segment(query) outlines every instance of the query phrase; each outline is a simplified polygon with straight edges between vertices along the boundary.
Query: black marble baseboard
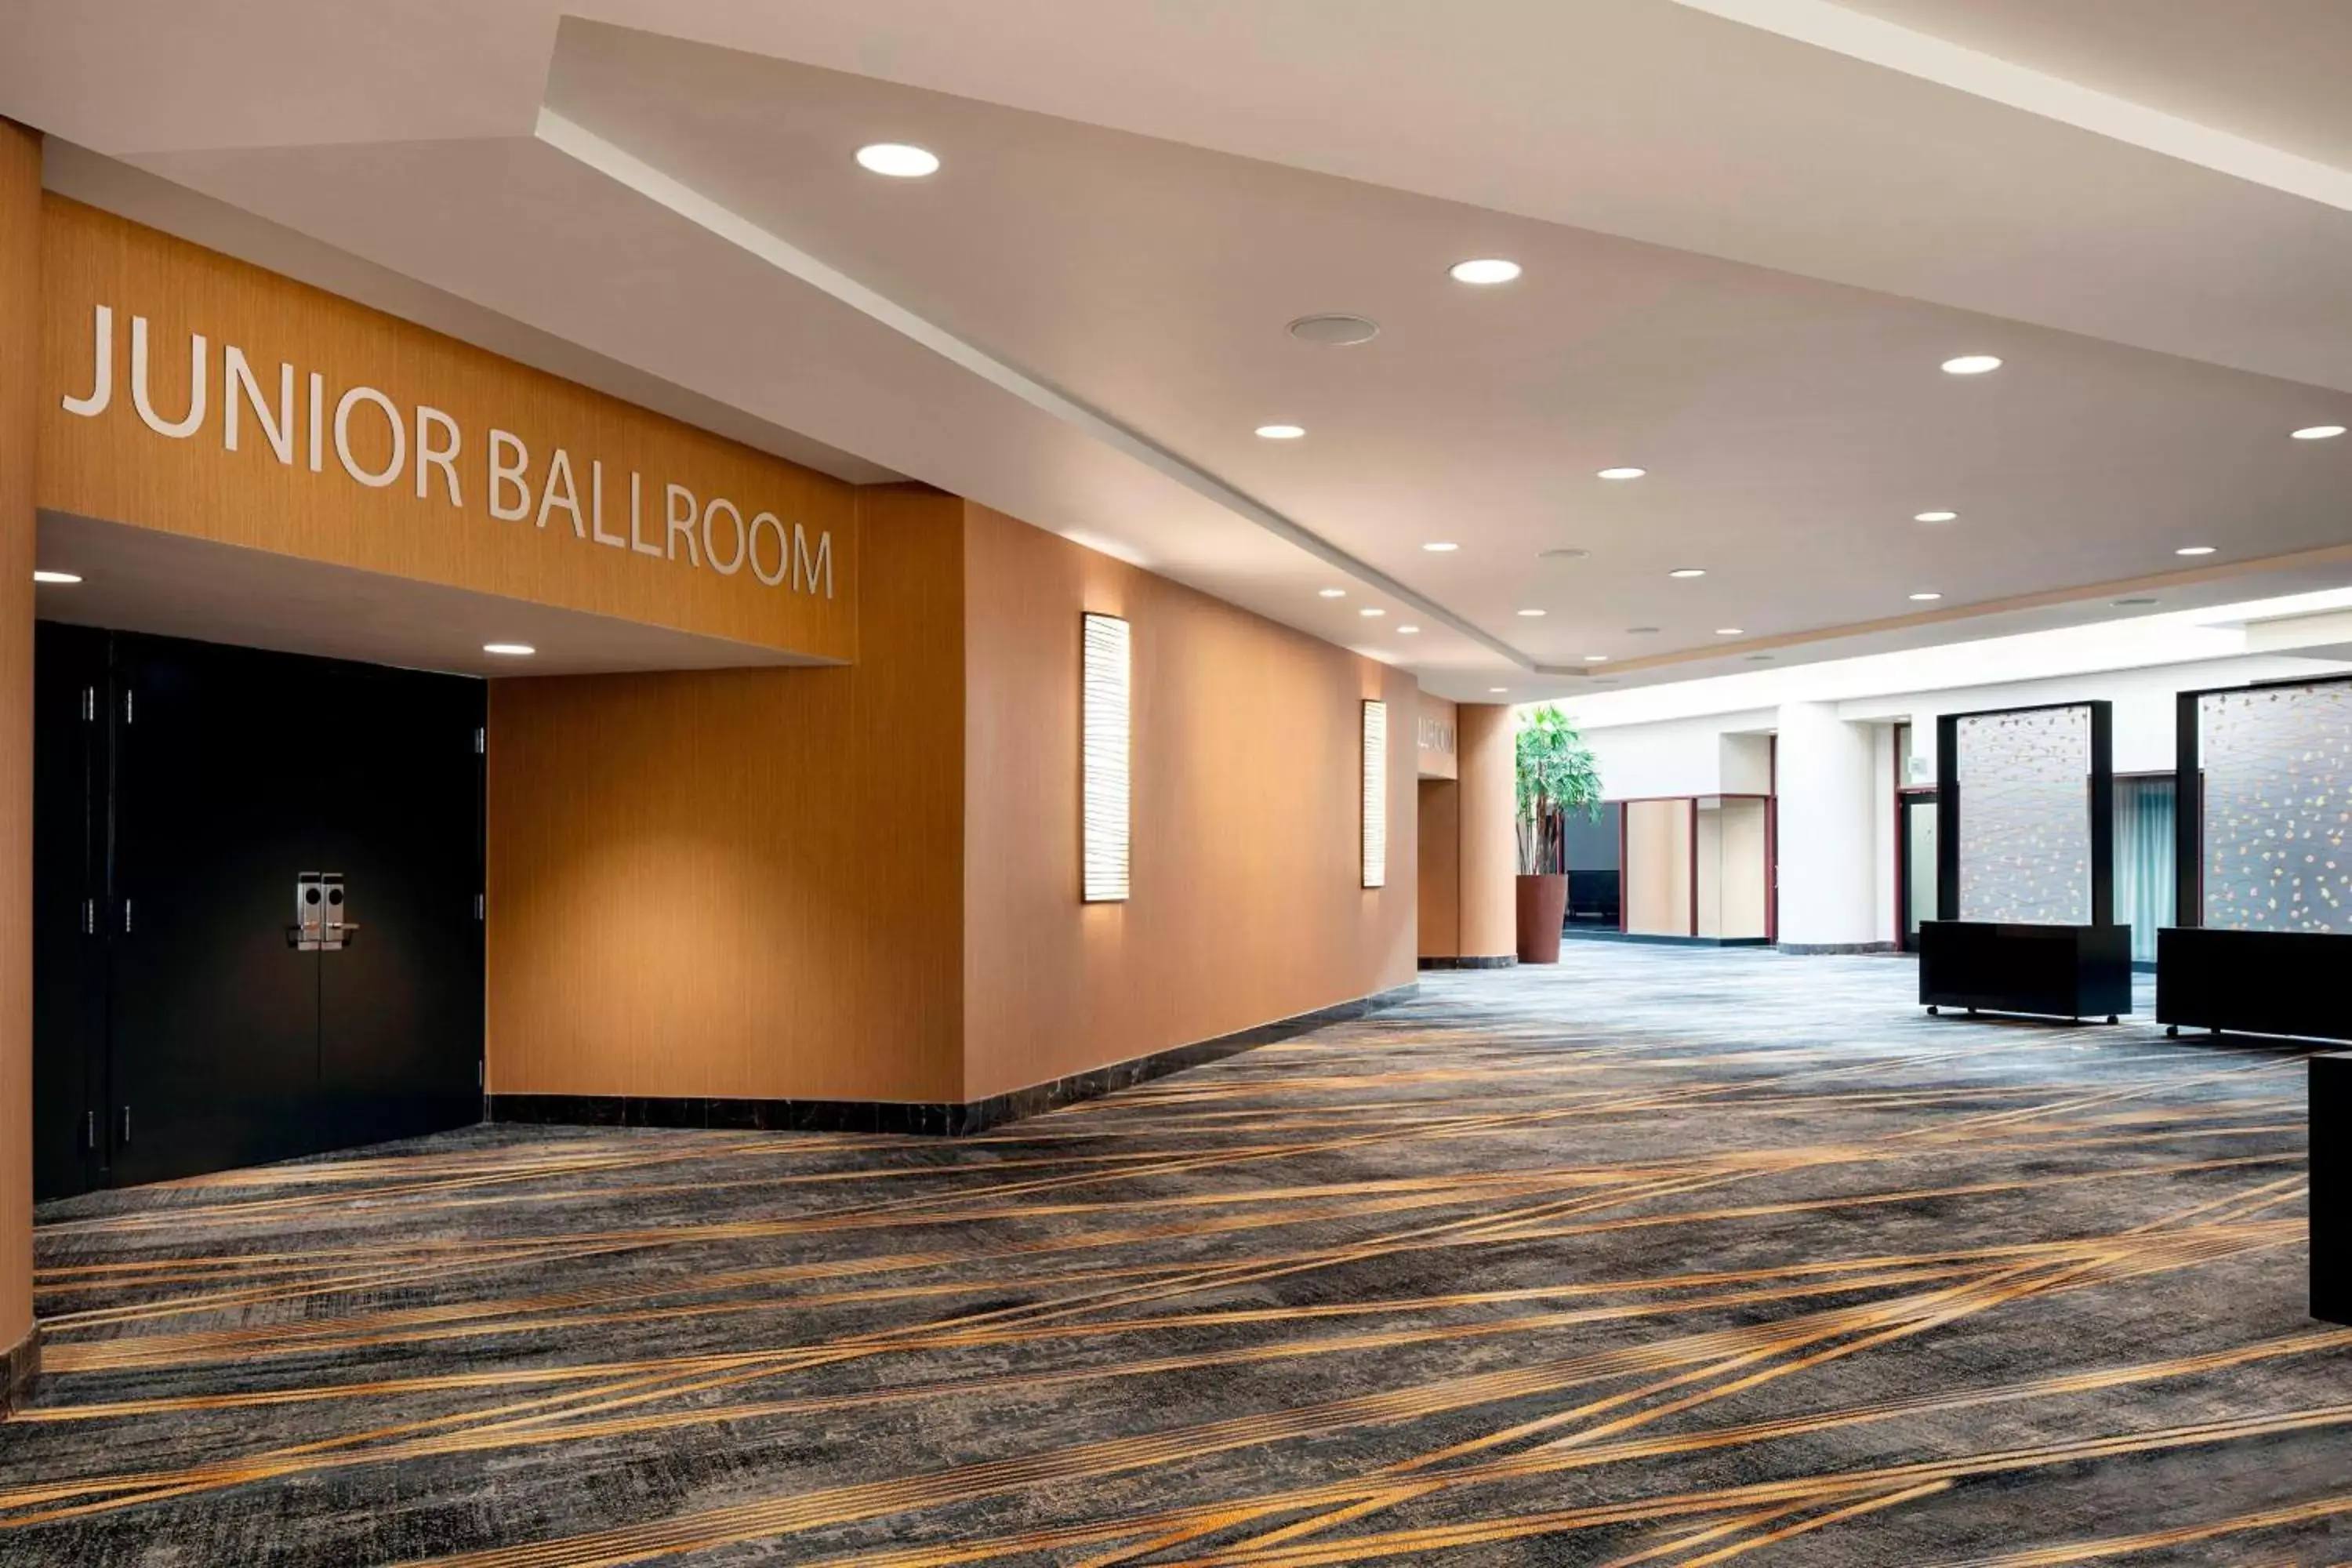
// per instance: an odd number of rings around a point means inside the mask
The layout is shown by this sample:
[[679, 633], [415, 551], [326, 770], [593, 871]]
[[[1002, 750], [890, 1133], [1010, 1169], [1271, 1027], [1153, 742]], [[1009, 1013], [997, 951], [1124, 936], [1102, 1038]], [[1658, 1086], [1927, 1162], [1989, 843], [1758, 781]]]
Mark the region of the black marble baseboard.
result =
[[28, 1403], [38, 1373], [40, 1359], [40, 1331], [37, 1323], [20, 1342], [0, 1353], [0, 1419], [4, 1419]]
[[1408, 999], [1417, 992], [1418, 981], [1391, 989], [1213, 1038], [1171, 1048], [966, 1104], [670, 1097], [496, 1094], [484, 1099], [487, 1121], [552, 1125], [856, 1132], [944, 1136], [973, 1135], [1016, 1120], [1093, 1098], [1331, 1024], [1357, 1018]]
[[1770, 939], [1762, 937], [1717, 937], [1623, 931], [1610, 928], [1571, 929], [1563, 933], [1563, 942], [1613, 942], [1672, 946], [1713, 948], [1759, 947], [1771, 945]]
[[1423, 956], [1418, 961], [1418, 967], [1423, 970], [1480, 970], [1507, 968], [1516, 966], [1518, 961], [1515, 953], [1491, 956], [1470, 955], [1450, 956]]

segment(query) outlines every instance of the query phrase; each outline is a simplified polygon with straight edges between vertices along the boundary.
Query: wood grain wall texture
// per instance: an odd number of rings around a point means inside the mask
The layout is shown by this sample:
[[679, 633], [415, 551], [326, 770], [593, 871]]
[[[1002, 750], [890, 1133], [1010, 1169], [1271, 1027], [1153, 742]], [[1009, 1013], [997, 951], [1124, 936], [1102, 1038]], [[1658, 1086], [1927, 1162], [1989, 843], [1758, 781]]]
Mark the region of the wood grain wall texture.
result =
[[41, 251], [41, 156], [38, 134], [0, 119], [0, 1357], [24, 1341], [32, 1330], [31, 1008], [32, 674], [34, 604], [37, 358], [32, 351], [40, 335]]
[[489, 735], [488, 1076], [495, 1093], [749, 1097], [932, 1102], [959, 1099], [963, 867], [962, 503], [913, 486], [859, 491], [862, 654], [853, 668], [499, 680], [492, 685]]
[[1465, 703], [1457, 709], [1457, 750], [1461, 831], [1459, 863], [1459, 956], [1494, 957], [1516, 954], [1516, 730], [1511, 709], [1502, 705]]
[[[366, 308], [61, 197], [45, 203], [39, 504], [45, 508], [695, 632], [836, 661], [856, 657], [858, 569], [850, 486]], [[374, 489], [353, 479], [335, 447], [335, 410], [357, 386], [377, 389], [401, 416], [404, 464], [393, 480]], [[780, 526], [759, 529], [753, 561], [722, 575], [703, 547], [667, 535], [667, 486], [675, 481], [703, 505], [722, 497], [735, 510], [712, 516], [708, 537], [721, 561], [735, 556], [735, 522], [772, 512]], [[201, 423], [184, 438], [157, 433], [135, 406], [131, 370], [134, 315], [148, 322], [150, 414], [168, 425], [191, 416], [192, 333], [206, 338], [206, 404]], [[488, 510], [491, 428], [518, 436], [529, 451], [532, 517], [495, 520]], [[273, 449], [248, 395], [234, 395], [226, 364], [231, 345], [242, 352], [273, 418], [281, 412], [282, 366], [293, 367], [290, 463]], [[381, 407], [361, 401], [350, 408], [347, 445], [359, 469], [382, 474], [394, 458], [392, 423]], [[814, 566], [819, 535], [830, 532], [833, 595], [800, 590], [782, 552], [799, 522]], [[100, 413], [77, 416], [65, 404], [94, 394], [96, 310], [112, 310], [111, 399]], [[448, 471], [418, 464], [425, 432], [420, 405], [446, 413], [458, 433], [454, 505]], [[567, 456], [579, 514], [541, 507], [560, 447]], [[631, 474], [642, 475], [636, 529], [647, 550], [632, 542]], [[602, 527], [594, 514], [595, 462], [603, 468]], [[231, 409], [239, 416], [238, 449], [226, 447]], [[311, 456], [313, 405], [319, 420], [317, 472]]]
[[1423, 777], [1418, 782], [1418, 955], [1423, 958], [1456, 958], [1464, 954], [1460, 938], [1460, 788], [1455, 779]]
[[[1360, 701], [1379, 697], [1397, 717], [1416, 712], [1414, 679], [974, 504], [965, 537], [967, 726], [964, 861], [964, 1100], [974, 1100], [1378, 992], [1414, 978], [1415, 759], [1409, 724], [1391, 719], [1388, 886], [1360, 887]], [[1126, 903], [1086, 905], [1078, 900], [1080, 619], [1085, 611], [1124, 616], [1133, 624], [1132, 896]]]

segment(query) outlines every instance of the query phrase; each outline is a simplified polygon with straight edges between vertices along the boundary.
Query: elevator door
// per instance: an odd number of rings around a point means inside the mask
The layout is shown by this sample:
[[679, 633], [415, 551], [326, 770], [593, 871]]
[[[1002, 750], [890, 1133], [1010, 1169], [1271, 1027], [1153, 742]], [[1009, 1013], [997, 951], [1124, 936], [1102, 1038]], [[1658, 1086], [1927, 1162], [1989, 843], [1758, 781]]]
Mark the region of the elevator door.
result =
[[[478, 1119], [481, 1017], [479, 682], [187, 641], [42, 626], [39, 643], [39, 935], [37, 995], [37, 1111], [79, 1126], [78, 1140], [45, 1128], [38, 1182], [44, 1195], [181, 1176], [463, 1124]], [[296, 942], [298, 878], [340, 872], [356, 931], [340, 951]]]

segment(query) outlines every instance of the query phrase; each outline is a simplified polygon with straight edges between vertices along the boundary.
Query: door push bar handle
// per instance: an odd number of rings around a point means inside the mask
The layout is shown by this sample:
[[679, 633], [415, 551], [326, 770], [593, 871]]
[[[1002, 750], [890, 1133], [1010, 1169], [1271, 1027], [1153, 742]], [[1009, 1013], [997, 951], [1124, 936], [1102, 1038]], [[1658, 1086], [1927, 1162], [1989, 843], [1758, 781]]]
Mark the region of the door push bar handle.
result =
[[342, 873], [335, 872], [305, 872], [299, 874], [295, 889], [297, 923], [286, 929], [289, 947], [300, 952], [341, 951], [360, 929], [358, 922], [348, 920]]

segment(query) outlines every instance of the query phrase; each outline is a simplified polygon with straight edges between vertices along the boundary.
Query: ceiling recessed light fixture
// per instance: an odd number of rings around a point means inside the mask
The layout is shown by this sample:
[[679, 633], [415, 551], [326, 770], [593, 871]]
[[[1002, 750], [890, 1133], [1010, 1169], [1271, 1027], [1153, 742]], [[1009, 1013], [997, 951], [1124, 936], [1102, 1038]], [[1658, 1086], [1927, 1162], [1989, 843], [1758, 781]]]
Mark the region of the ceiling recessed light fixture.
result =
[[2135, 596], [2118, 599], [2112, 602], [2114, 607], [2142, 607], [2156, 605], [2160, 601], [2151, 596]]
[[1384, 608], [1374, 606], [1367, 606], [1360, 609], [1360, 615], [1364, 617], [1372, 618], [1384, 616], [1386, 613]]
[[1706, 574], [1706, 569], [1685, 567], [1670, 570], [1667, 574], [1670, 578], [1685, 580], [1704, 577]]
[[1395, 628], [1399, 635], [1417, 635], [1421, 629], [1417, 625], [1402, 625]]
[[2177, 555], [2188, 557], [2204, 556], [2216, 552], [2216, 547], [2206, 545], [2194, 545], [2178, 548], [2175, 552]]
[[1458, 543], [1451, 542], [1433, 542], [1424, 543], [1422, 547], [1425, 552], [1440, 553], [1456, 552], [1459, 548]]
[[1606, 480], [1629, 480], [1645, 477], [1647, 470], [1639, 467], [1630, 466], [1609, 467], [1597, 471], [1597, 477]]
[[1522, 273], [1522, 266], [1513, 261], [1496, 258], [1465, 259], [1449, 268], [1449, 274], [1455, 281], [1483, 286], [1505, 283], [1517, 279]]
[[1289, 424], [1268, 424], [1256, 427], [1255, 433], [1259, 437], [1270, 440], [1292, 440], [1303, 437], [1306, 433], [1304, 427]]
[[1716, 629], [1716, 635], [1725, 637], [1737, 637], [1745, 635], [1744, 629], [1738, 627], [1720, 627]]
[[1915, 521], [1923, 523], [1942, 523], [1956, 521], [1958, 513], [1948, 510], [1931, 510], [1915, 514]]
[[1507, 688], [1500, 687], [1489, 688], [1490, 694], [1503, 694], [1507, 691]]
[[1937, 592], [1917, 592], [1907, 595], [1911, 600], [1916, 602], [1931, 602], [1940, 600], [1943, 595]]
[[1341, 588], [1332, 587], [1327, 587], [1318, 591], [1318, 596], [1328, 599], [1335, 599], [1346, 597], [1347, 591]]
[[935, 173], [940, 165], [940, 159], [926, 149], [909, 144], [881, 142], [867, 145], [859, 149], [856, 155], [856, 162], [869, 172], [895, 178], [919, 178]]
[[1517, 613], [1519, 616], [1531, 618], [1543, 616], [1548, 613], [1543, 608], [1520, 608]]
[[529, 657], [534, 655], [537, 649], [531, 645], [517, 642], [493, 642], [483, 645], [483, 651], [488, 654], [502, 657]]
[[1583, 657], [1584, 662], [1596, 664], [1609, 661], [1610, 656], [1599, 654], [1589, 654]]
[[1295, 339], [1319, 346], [1351, 346], [1369, 342], [1380, 333], [1379, 324], [1367, 318], [1349, 314], [1332, 313], [1303, 317], [1288, 323], [1286, 330]]
[[1956, 357], [1942, 363], [1941, 369], [1948, 374], [1967, 376], [1986, 374], [2000, 368], [2003, 363], [2000, 357], [1988, 354], [1969, 354]]
[[59, 585], [76, 584], [83, 581], [80, 575], [68, 572], [37, 569], [32, 574], [35, 584]]
[[2293, 439], [2313, 441], [2331, 439], [2346, 435], [2347, 427], [2340, 425], [2321, 425], [2301, 428], [2291, 432]]

